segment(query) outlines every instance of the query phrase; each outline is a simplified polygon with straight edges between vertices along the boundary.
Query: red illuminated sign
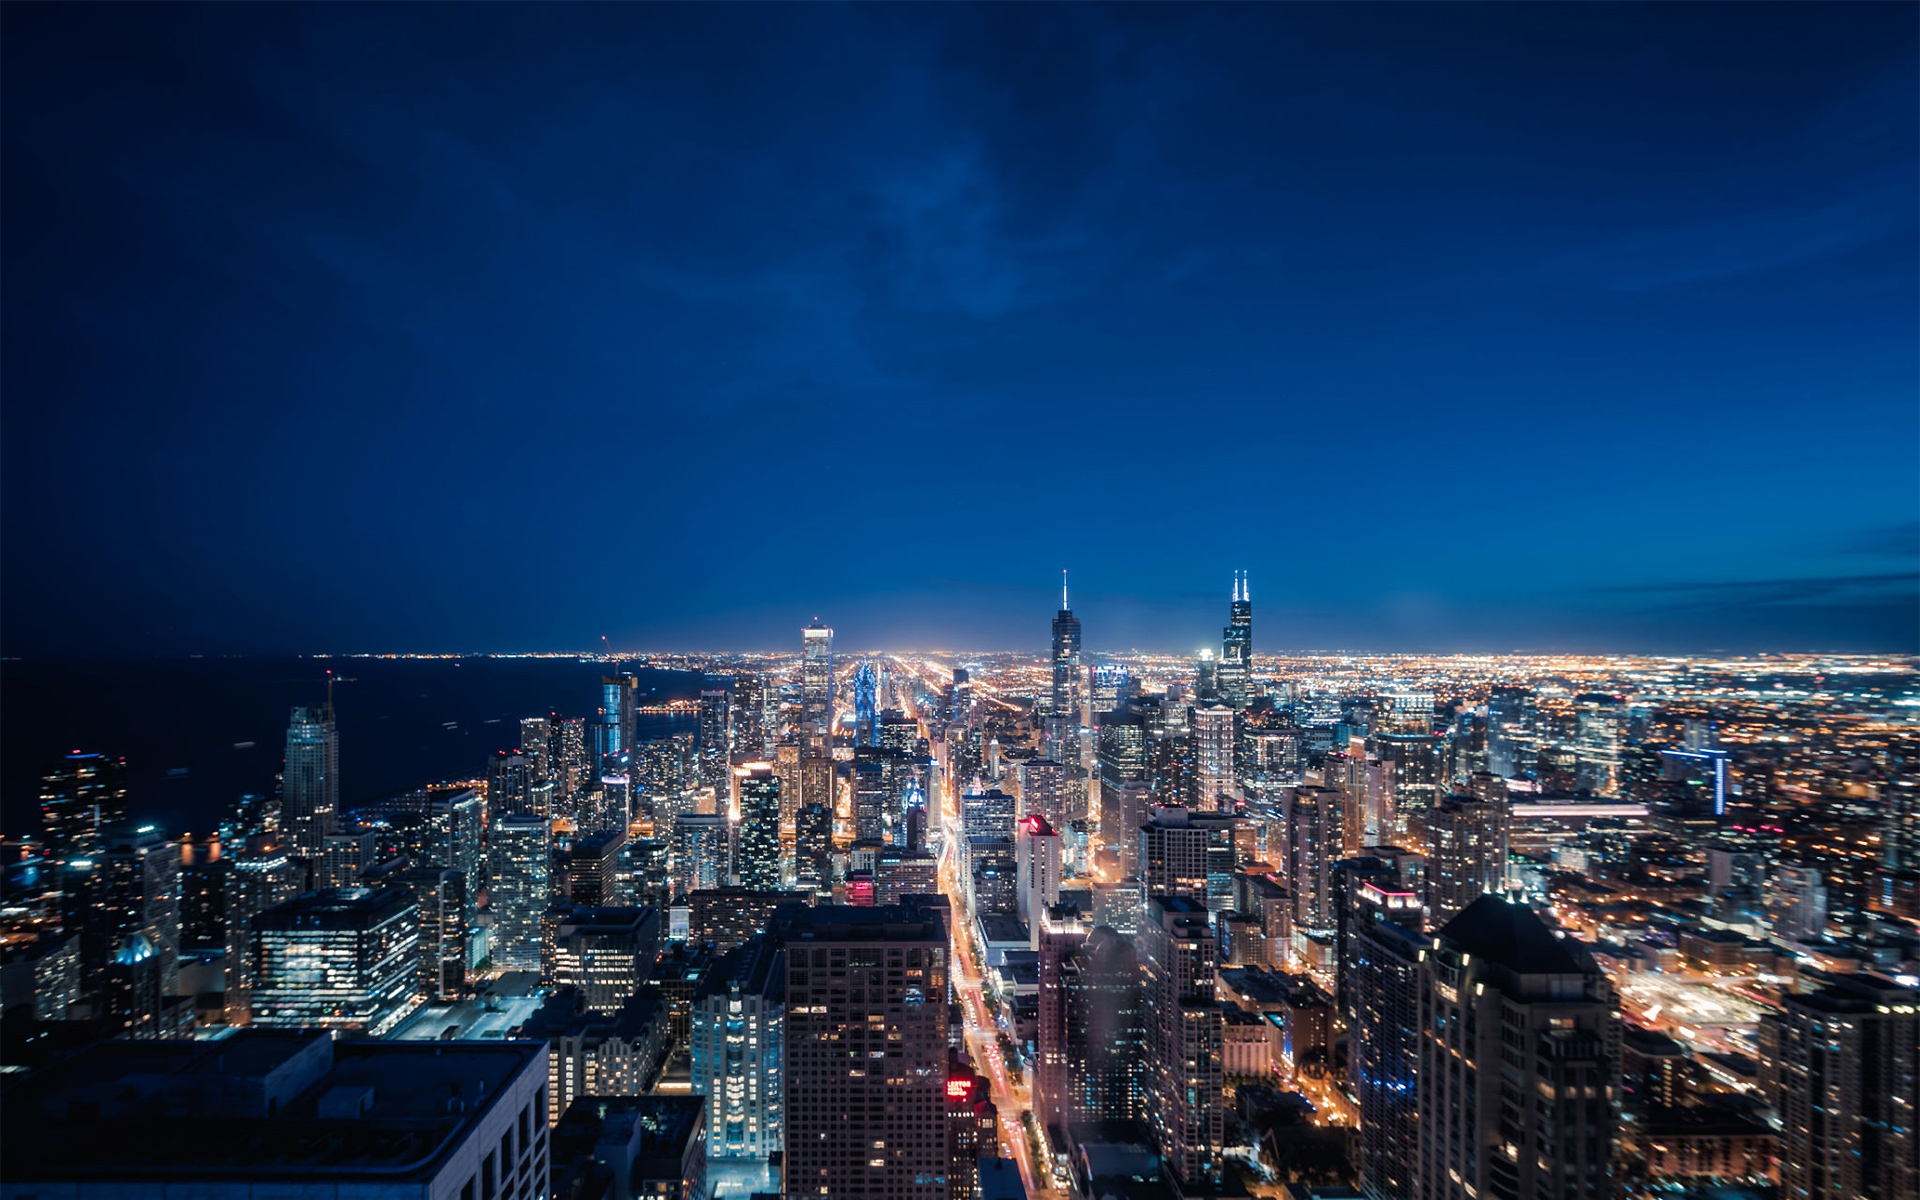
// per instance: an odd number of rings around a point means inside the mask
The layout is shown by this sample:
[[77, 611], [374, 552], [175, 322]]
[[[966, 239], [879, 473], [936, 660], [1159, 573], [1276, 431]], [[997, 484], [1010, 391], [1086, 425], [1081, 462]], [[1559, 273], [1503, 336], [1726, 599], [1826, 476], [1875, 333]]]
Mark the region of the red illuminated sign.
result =
[[950, 1079], [947, 1083], [947, 1095], [953, 1099], [966, 1099], [970, 1097], [974, 1086], [972, 1079]]

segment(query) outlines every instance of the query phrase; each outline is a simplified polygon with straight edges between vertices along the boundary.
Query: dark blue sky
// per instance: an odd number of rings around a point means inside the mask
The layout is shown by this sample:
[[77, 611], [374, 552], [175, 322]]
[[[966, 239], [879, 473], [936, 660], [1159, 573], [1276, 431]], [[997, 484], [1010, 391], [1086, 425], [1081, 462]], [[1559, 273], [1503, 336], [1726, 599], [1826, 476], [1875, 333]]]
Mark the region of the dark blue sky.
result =
[[818, 613], [850, 644], [1039, 645], [1060, 567], [1072, 567], [1089, 646], [1186, 648], [1218, 633], [1233, 568], [1252, 570], [1261, 648], [1914, 649], [1920, 620], [1920, 196], [1914, 6], [701, 7], [631, 6], [6, 6], [0, 291], [6, 653], [528, 648], [785, 646]]

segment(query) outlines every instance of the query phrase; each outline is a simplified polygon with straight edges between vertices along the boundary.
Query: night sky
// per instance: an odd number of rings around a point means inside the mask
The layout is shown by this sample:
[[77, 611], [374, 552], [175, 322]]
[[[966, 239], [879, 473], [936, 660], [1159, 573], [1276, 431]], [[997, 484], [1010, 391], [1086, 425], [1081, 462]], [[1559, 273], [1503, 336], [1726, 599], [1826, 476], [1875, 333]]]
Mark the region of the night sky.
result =
[[790, 647], [817, 613], [851, 646], [1040, 646], [1067, 566], [1090, 648], [1189, 648], [1218, 635], [1234, 569], [1251, 570], [1259, 649], [1915, 649], [1920, 625], [1920, 28], [1915, 5], [1004, 7], [12, 5], [1, 10], [0, 223], [0, 650], [12, 655], [399, 650]]

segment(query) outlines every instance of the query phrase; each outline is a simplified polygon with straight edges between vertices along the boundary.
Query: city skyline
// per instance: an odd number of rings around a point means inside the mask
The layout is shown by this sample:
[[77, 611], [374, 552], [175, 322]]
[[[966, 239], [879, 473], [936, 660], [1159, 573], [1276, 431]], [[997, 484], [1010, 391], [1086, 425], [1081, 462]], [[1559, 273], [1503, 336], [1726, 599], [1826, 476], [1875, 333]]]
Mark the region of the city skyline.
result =
[[1364, 7], [798, 9], [138, 7], [101, 24], [57, 5], [12, 13], [6, 38], [7, 330], [1, 650], [8, 654], [508, 650], [594, 646], [780, 646], [795, 616], [827, 612], [862, 645], [1029, 645], [1031, 599], [1070, 566], [1093, 645], [1187, 648], [1210, 635], [1217, 582], [1244, 568], [1260, 583], [1268, 646], [1430, 650], [1916, 650], [1920, 575], [1915, 10], [1896, 6], [1409, 8], [1384, 23]]

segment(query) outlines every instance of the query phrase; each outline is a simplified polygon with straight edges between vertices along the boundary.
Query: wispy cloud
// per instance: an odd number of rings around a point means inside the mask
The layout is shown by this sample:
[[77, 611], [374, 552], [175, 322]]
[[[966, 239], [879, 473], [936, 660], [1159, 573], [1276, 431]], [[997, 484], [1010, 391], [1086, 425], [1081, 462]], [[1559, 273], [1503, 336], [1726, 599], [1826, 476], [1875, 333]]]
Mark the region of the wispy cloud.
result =
[[1659, 602], [1649, 606], [1656, 611], [1678, 611], [1735, 606], [1750, 606], [1884, 602], [1908, 596], [1920, 603], [1920, 578], [1911, 572], [1836, 576], [1810, 576], [1762, 580], [1681, 582], [1614, 586], [1590, 589], [1593, 594], [1643, 597]]

